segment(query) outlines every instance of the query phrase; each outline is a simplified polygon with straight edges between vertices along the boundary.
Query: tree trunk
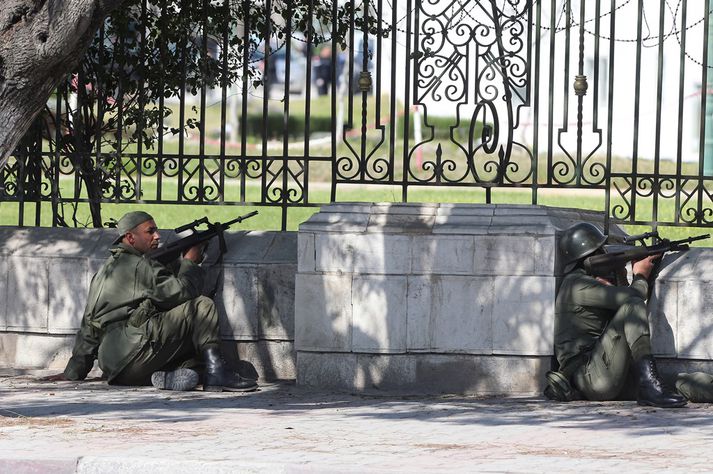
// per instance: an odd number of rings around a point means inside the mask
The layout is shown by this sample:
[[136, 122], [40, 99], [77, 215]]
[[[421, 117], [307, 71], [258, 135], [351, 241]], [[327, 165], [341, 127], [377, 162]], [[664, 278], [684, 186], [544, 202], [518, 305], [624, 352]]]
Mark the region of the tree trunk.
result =
[[56, 85], [76, 66], [105, 17], [114, 9], [122, 4], [125, 0], [0, 0], [0, 170], [4, 167], [9, 157], [36, 116], [42, 109]]

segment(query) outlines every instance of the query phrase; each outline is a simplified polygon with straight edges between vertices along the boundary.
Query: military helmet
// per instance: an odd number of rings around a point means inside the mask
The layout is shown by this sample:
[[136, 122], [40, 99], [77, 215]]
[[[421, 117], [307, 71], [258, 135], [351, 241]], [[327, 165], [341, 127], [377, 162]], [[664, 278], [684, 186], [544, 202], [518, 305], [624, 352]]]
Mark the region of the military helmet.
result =
[[560, 239], [559, 244], [559, 248], [562, 258], [562, 262], [569, 267], [575, 262], [592, 254], [604, 244], [607, 238], [601, 230], [593, 224], [586, 222], [582, 222], [572, 226], [566, 230]]

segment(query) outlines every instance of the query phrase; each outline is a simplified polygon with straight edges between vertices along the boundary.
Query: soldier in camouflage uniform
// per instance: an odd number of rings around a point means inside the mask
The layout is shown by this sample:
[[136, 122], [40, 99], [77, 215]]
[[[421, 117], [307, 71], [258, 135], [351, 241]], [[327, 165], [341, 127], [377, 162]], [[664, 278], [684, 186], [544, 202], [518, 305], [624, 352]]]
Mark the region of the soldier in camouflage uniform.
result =
[[656, 256], [632, 263], [633, 279], [630, 284], [617, 286], [606, 280], [588, 275], [583, 266], [584, 258], [602, 251], [607, 237], [595, 226], [588, 223], [578, 223], [564, 232], [559, 245], [566, 266], [565, 275], [556, 298], [555, 331], [555, 351], [559, 366], [559, 375], [574, 386], [584, 398], [591, 400], [612, 400], [623, 390], [631, 364], [637, 376], [637, 400], [639, 404], [661, 407], [679, 407], [686, 404], [686, 399], [665, 386], [658, 375], [656, 362], [651, 353], [649, 325], [646, 308], [649, 280]]
[[153, 218], [144, 211], [127, 212], [117, 223], [119, 233], [109, 258], [92, 280], [80, 329], [76, 337], [73, 353], [64, 371], [64, 378], [71, 380], [83, 380], [91, 369], [96, 358], [109, 383], [124, 385], [143, 385], [151, 383], [158, 388], [174, 390], [191, 390], [199, 383], [198, 368], [202, 369], [204, 391], [248, 391], [257, 388], [256, 380], [244, 378], [227, 366], [221, 354], [217, 312], [213, 300], [201, 295], [204, 272], [199, 263], [202, 257], [202, 247], [190, 248], [182, 258], [168, 266], [146, 257], [146, 253], [158, 247], [160, 236]]

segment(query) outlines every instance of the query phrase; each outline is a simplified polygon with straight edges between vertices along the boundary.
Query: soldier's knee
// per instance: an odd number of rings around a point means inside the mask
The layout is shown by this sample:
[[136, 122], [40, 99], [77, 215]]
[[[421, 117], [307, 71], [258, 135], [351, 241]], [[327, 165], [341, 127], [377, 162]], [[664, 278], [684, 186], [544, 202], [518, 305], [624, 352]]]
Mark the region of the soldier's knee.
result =
[[206, 296], [202, 295], [200, 296], [199, 296], [194, 299], [195, 303], [197, 306], [206, 307], [214, 307], [215, 305], [212, 299]]
[[206, 296], [199, 296], [193, 300], [194, 302], [195, 311], [198, 316], [209, 318], [217, 320], [217, 312], [214, 301], [210, 298]]

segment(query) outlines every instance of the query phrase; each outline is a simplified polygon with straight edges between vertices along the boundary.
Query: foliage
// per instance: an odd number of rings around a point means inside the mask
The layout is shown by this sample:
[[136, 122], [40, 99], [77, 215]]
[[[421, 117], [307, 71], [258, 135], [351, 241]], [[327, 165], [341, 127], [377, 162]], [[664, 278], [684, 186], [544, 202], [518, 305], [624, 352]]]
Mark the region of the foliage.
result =
[[[177, 128], [165, 125], [172, 108], [162, 106], [164, 100], [198, 94], [202, 90], [245, 82], [254, 87], [262, 83], [261, 73], [256, 66], [258, 59], [271, 54], [295, 40], [309, 39], [315, 45], [332, 39], [345, 48], [350, 27], [366, 28], [376, 34], [376, 25], [364, 24], [353, 2], [338, 6], [327, 0], [132, 0], [108, 18], [86, 53], [79, 68], [56, 92], [62, 109], [58, 115], [54, 102], [48, 105], [43, 116], [45, 138], [49, 141], [50, 152], [66, 156], [83, 181], [90, 204], [92, 226], [102, 227], [100, 199], [119, 195], [122, 185], [112, 178], [123, 163], [118, 157], [129, 145], [152, 149], [161, 134], [183, 134], [181, 127], [200, 130], [203, 124], [190, 117]], [[66, 225], [65, 216], [59, 211], [56, 224]], [[77, 226], [77, 209], [74, 205], [73, 220]]]

